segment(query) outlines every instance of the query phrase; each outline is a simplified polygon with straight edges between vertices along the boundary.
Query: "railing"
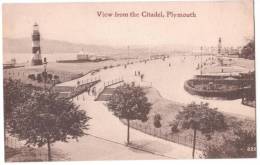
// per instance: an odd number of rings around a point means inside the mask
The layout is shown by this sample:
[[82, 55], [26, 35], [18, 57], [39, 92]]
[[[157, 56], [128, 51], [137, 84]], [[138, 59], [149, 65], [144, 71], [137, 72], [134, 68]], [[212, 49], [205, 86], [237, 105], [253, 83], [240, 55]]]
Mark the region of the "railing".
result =
[[102, 86], [101, 84], [99, 88], [97, 88], [96, 93], [97, 91], [96, 95], [97, 94], [95, 99], [97, 99], [102, 93], [105, 88], [115, 84], [121, 83], [125, 82], [124, 81], [123, 77], [119, 77], [121, 78], [114, 79], [107, 81], [103, 82]]
[[91, 87], [100, 81], [100, 77], [94, 77], [94, 78], [82, 80], [77, 81], [77, 85], [76, 87], [74, 86], [61, 86], [59, 85], [54, 87], [54, 91], [60, 92], [62, 93], [66, 93], [64, 94], [62, 94], [61, 96], [62, 98], [62, 95], [64, 95], [66, 99], [67, 98], [71, 98], [76, 96], [79, 95], [87, 90], [90, 90]]
[[88, 90], [91, 90], [89, 89], [101, 80], [96, 79], [98, 80], [94, 80], [85, 84], [79, 85], [78, 87], [74, 88], [74, 89], [70, 94], [69, 98], [71, 98], [79, 95], [84, 92]]
[[[142, 124], [134, 121], [131, 121], [130, 123], [130, 127], [134, 129], [138, 130], [145, 133], [162, 139], [172, 142], [184, 145], [190, 147], [194, 146], [193, 145], [193, 136], [189, 135], [184, 136], [172, 133], [167, 132], [160, 128], [150, 127], [152, 126]], [[206, 146], [206, 140], [196, 137], [196, 149], [203, 150]], [[121, 121], [126, 125], [126, 121], [122, 120]]]
[[94, 82], [100, 80], [101, 80], [100, 76], [96, 76], [96, 77], [86, 79], [78, 80], [77, 83], [77, 87], [81, 85], [82, 85]]
[[103, 81], [104, 87], [106, 87], [119, 83], [124, 81], [122, 77], [119, 78], [115, 79], [113, 79], [108, 81], [104, 81], [104, 83]]

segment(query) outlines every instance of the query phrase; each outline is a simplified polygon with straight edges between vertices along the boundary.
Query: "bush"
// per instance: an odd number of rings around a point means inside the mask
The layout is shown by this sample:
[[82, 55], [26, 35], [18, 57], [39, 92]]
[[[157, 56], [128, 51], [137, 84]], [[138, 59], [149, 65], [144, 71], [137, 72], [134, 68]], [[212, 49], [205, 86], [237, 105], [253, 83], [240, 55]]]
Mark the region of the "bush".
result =
[[51, 80], [52, 80], [53, 75], [52, 74], [48, 74], [48, 79]]
[[55, 75], [54, 76], [55, 81], [57, 79], [59, 79], [59, 76]]
[[156, 128], [160, 128], [161, 126], [161, 115], [160, 114], [156, 114], [154, 117], [154, 125]]
[[178, 125], [179, 127], [179, 123], [176, 121], [175, 121], [170, 124], [170, 125], [172, 133], [176, 133], [179, 132]]
[[36, 78], [34, 74], [30, 74], [29, 76], [28, 74], [28, 78], [32, 80], [35, 80]]
[[104, 66], [103, 69], [105, 69], [105, 70], [109, 68], [106, 66]]
[[238, 129], [234, 130], [234, 134], [231, 136], [226, 134], [222, 134], [221, 138], [223, 139], [220, 141], [209, 141], [206, 146], [206, 147], [203, 151], [203, 156], [206, 158], [256, 158], [256, 134], [254, 129], [249, 129], [245, 130], [241, 129]]
[[37, 74], [37, 79], [38, 83], [42, 82], [42, 78], [41, 74]]

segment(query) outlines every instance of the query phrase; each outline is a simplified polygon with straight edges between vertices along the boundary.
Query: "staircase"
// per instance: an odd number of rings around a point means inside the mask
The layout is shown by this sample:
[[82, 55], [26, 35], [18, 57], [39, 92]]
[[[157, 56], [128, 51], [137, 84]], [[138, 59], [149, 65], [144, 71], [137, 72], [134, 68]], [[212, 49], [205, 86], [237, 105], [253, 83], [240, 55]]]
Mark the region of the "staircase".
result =
[[115, 89], [116, 88], [108, 88], [108, 87], [104, 89], [99, 95], [96, 99], [95, 101], [108, 101], [109, 99], [112, 95]]

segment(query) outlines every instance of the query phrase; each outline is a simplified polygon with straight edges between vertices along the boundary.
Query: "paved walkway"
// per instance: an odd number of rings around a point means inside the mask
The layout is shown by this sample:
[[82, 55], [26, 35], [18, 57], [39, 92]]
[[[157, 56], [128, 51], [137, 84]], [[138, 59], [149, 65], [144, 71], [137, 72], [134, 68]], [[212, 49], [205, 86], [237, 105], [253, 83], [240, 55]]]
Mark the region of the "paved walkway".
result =
[[[124, 67], [116, 67], [111, 69], [103, 70], [95, 75], [101, 77], [101, 82], [96, 85], [97, 90], [102, 88], [103, 84], [102, 82], [110, 81], [114, 79], [123, 78], [125, 82], [130, 82], [134, 80], [137, 84], [140, 83], [140, 79], [136, 76], [134, 76], [134, 71], [139, 70], [145, 75], [144, 80], [159, 90], [159, 91], [162, 96], [171, 100], [183, 103], [189, 103], [192, 101], [201, 102], [199, 101], [209, 102], [210, 106], [219, 108], [219, 110], [228, 113], [233, 113], [234, 116], [242, 116], [252, 118], [254, 119], [255, 113], [255, 109], [242, 105], [239, 100], [235, 100], [231, 101], [227, 100], [206, 100], [200, 97], [188, 94], [183, 88], [184, 81], [196, 74], [200, 71], [195, 70], [200, 59], [193, 59], [193, 57], [188, 57], [184, 60], [183, 57], [177, 57], [166, 61], [159, 60], [148, 62], [147, 64], [141, 63], [130, 65], [125, 69]], [[86, 110], [87, 114], [92, 118], [89, 123], [90, 126], [88, 132], [92, 135], [118, 143], [125, 144], [127, 132], [127, 127], [119, 121], [120, 120], [107, 110], [107, 108], [102, 101], [96, 102], [94, 100], [94, 96], [88, 96], [86, 92], [78, 96], [79, 100], [74, 102], [79, 105], [82, 109]], [[192, 158], [192, 148], [170, 142], [143, 133], [137, 130], [131, 129], [130, 132], [130, 138], [132, 143], [144, 150], [177, 159], [185, 159]], [[54, 146], [61, 148], [70, 155], [72, 160], [78, 160], [86, 151], [88, 146], [87, 137], [81, 137], [78, 143], [63, 143]], [[107, 153], [102, 153], [104, 157], [111, 152], [120, 152], [120, 149], [115, 151], [112, 145], [111, 146]], [[198, 158], [201, 153], [197, 150], [196, 157]], [[94, 152], [95, 151], [95, 147], [88, 149]], [[74, 85], [76, 83], [72, 81], [70, 83]], [[100, 147], [97, 142], [96, 148]], [[125, 159], [119, 157], [114, 159]], [[171, 67], [167, 64], [171, 62]], [[136, 153], [135, 157], [138, 157], [138, 153]], [[80, 99], [84, 96], [85, 99]]]
[[[241, 104], [241, 99], [233, 100], [220, 100], [203, 98], [195, 95], [191, 95], [185, 91], [183, 86], [185, 81], [193, 77], [194, 75], [199, 74], [199, 70], [195, 69], [200, 61], [200, 58], [194, 58], [193, 56], [184, 58], [180, 56], [176, 56], [178, 57], [173, 57], [165, 61], [159, 60], [150, 61], [145, 64], [143, 63], [137, 63], [130, 65], [126, 68], [122, 67], [124, 66], [111, 68], [104, 70], [102, 70], [94, 75], [91, 76], [90, 74], [79, 79], [82, 81], [86, 81], [94, 78], [95, 77], [101, 77], [101, 82], [96, 85], [97, 91], [102, 90], [104, 87], [103, 83], [118, 79], [120, 78], [127, 82], [135, 81], [137, 85], [141, 83], [139, 76], [134, 76], [134, 71], [140, 71], [144, 76], [144, 80], [142, 83], [146, 83], [146, 85], [151, 85], [157, 89], [164, 98], [178, 102], [187, 104], [193, 101], [198, 102], [208, 102], [211, 107], [216, 108], [220, 111], [228, 113], [234, 116], [246, 117], [255, 120], [255, 108], [247, 106]], [[60, 84], [61, 85], [75, 86], [77, 81], [76, 79], [71, 81]], [[168, 64], [171, 64], [170, 68]]]
[[[93, 160], [141, 160], [162, 159], [170, 159], [170, 158], [160, 155], [140, 150], [132, 148], [127, 147], [123, 144], [117, 143], [98, 137], [90, 135], [89, 135], [82, 138], [80, 138], [78, 142], [74, 140], [69, 142], [70, 143], [56, 143], [54, 146], [55, 150], [62, 150], [62, 154], [66, 155], [66, 160], [80, 161]], [[58, 161], [61, 158], [57, 158]]]
[[[75, 98], [75, 103], [79, 105], [82, 109], [86, 110], [88, 116], [92, 118], [89, 122], [89, 130], [86, 132], [97, 137], [101, 138], [124, 145], [126, 142], [127, 131], [127, 127], [116, 117], [111, 113], [113, 112], [108, 111], [106, 105], [105, 107], [105, 102], [97, 101], [99, 102], [94, 101], [94, 97], [90, 96], [84, 93], [78, 97], [78, 102]], [[161, 155], [167, 158], [180, 159], [192, 159], [192, 148], [188, 147], [178, 144], [166, 141], [162, 139], [154, 137], [150, 135], [145, 134], [137, 130], [130, 129], [130, 139], [133, 145], [143, 150], [147, 151], [147, 153], [153, 153], [157, 155]], [[87, 136], [80, 138], [79, 142], [61, 143], [54, 145], [58, 148], [69, 154], [72, 160], [78, 160], [79, 154], [84, 154], [86, 149], [89, 149], [94, 152], [96, 147], [88, 148]], [[117, 151], [113, 147], [107, 150], [111, 151], [107, 153], [108, 154], [115, 152], [121, 152]], [[138, 152], [135, 152], [137, 158], [141, 158]], [[196, 153], [197, 159], [201, 152], [197, 151]], [[97, 143], [96, 145], [99, 149], [99, 145], [103, 145]], [[132, 150], [132, 149], [125, 146], [128, 150]], [[106, 153], [103, 153], [105, 158], [107, 156]], [[112, 159], [123, 159], [122, 157]], [[83, 94], [86, 101], [83, 100]], [[102, 158], [101, 154], [99, 158]]]

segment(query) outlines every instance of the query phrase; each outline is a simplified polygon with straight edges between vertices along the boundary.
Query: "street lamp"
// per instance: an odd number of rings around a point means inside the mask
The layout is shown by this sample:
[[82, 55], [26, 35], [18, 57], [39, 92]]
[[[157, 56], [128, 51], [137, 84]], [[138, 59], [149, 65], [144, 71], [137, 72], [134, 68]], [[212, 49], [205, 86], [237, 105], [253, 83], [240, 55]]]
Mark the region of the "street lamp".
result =
[[47, 77], [47, 73], [46, 68], [47, 70], [47, 62], [48, 64], [47, 59], [48, 58], [44, 57], [43, 68], [44, 66], [44, 75], [43, 73], [44, 77], [44, 90], [46, 90], [46, 83]]
[[193, 139], [193, 146], [192, 157], [194, 160], [195, 155], [196, 141], [197, 131], [200, 120], [200, 117], [196, 116], [194, 118], [193, 116], [192, 123], [194, 132]]
[[203, 48], [202, 45], [200, 49], [201, 53], [201, 60], [200, 71], [200, 75], [202, 75], [202, 52]]

